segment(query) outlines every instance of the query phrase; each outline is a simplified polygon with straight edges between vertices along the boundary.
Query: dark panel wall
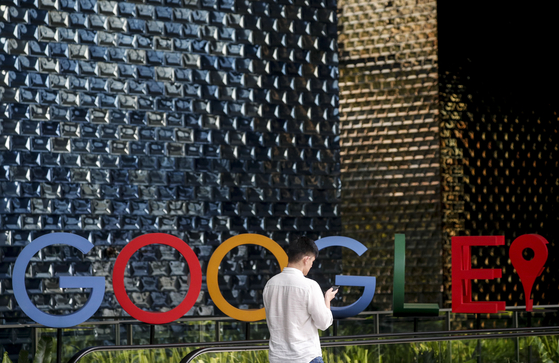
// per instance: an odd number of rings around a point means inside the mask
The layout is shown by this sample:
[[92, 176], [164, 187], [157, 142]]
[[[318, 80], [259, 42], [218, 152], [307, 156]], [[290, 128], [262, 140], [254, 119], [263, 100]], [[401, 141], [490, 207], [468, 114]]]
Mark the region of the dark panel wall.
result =
[[[557, 224], [559, 220], [558, 200], [559, 166], [559, 138], [556, 113], [551, 108], [542, 106], [529, 113], [515, 102], [505, 98], [490, 97], [479, 91], [461, 75], [447, 73], [443, 78], [445, 91], [441, 93], [444, 109], [440, 116], [443, 126], [442, 148], [443, 160], [443, 196], [445, 215], [443, 232], [449, 245], [453, 235], [505, 235], [505, 247], [473, 249], [473, 268], [502, 268], [504, 278], [493, 281], [478, 281], [475, 285], [475, 297], [481, 301], [490, 300], [506, 301], [508, 305], [525, 305], [524, 292], [518, 276], [508, 257], [509, 247], [517, 236], [534, 233], [544, 236], [548, 241], [549, 256], [542, 277], [536, 280], [533, 291], [534, 304], [556, 304], [559, 297], [557, 289], [558, 273], [556, 268], [557, 244]], [[450, 300], [450, 273], [446, 287], [448, 303]], [[450, 271], [450, 253], [446, 260], [446, 271]], [[527, 251], [525, 259], [531, 258]]]
[[559, 72], [554, 65], [555, 20], [556, 4], [518, 6], [513, 3], [499, 1], [495, 2], [440, 2], [439, 7], [441, 86], [441, 153], [442, 157], [445, 258], [445, 301], [450, 304], [450, 240], [453, 235], [505, 235], [506, 247], [474, 249], [473, 267], [484, 268], [502, 268], [503, 279], [474, 284], [477, 300], [504, 300], [509, 305], [525, 305], [525, 298], [521, 283], [508, 258], [508, 250], [514, 239], [522, 234], [535, 233], [544, 236], [549, 242], [549, 257], [542, 277], [536, 280], [533, 291], [534, 304], [558, 304], [556, 259], [557, 251], [557, 225], [559, 218], [557, 203], [559, 177], [558, 150], [559, 139], [557, 122], [559, 90], [555, 86], [559, 80]]
[[490, 97], [515, 100], [519, 109], [540, 109], [543, 104], [556, 104], [559, 91], [555, 86], [559, 80], [559, 71], [554, 63], [556, 34], [555, 17], [559, 8], [558, 3], [548, 3], [524, 5], [516, 2], [498, 1], [486, 2], [478, 1], [442, 1], [438, 2], [439, 46], [439, 56], [442, 73], [463, 71], [459, 73], [471, 82], [477, 92], [482, 92]]
[[[56, 277], [66, 274], [91, 274], [106, 277], [108, 290], [99, 314], [109, 316], [123, 313], [110, 291], [112, 264], [119, 249], [136, 236], [151, 232], [175, 234], [195, 249], [204, 266], [214, 248], [232, 235], [249, 232], [267, 235], [284, 246], [292, 236], [303, 234], [316, 238], [340, 232], [339, 204], [338, 76], [336, 38], [336, 4], [332, 1], [303, 1], [151, 0], [143, 2], [71, 0], [1, 0], [0, 11], [0, 313], [7, 318], [22, 316], [12, 294], [10, 269], [22, 248], [36, 237], [54, 231], [72, 232], [88, 239], [96, 246], [82, 264], [80, 256], [70, 248], [55, 248], [39, 253], [28, 269], [28, 287], [32, 298], [43, 310], [61, 314], [81, 307], [87, 296], [60, 292]], [[147, 248], [134, 255], [126, 282], [134, 302], [147, 310], [172, 307], [180, 302], [187, 289], [188, 270], [175, 251], [167, 248]], [[222, 265], [224, 294], [239, 307], [261, 307], [260, 292], [267, 277], [277, 271], [270, 255], [256, 249], [239, 248]], [[217, 313], [205, 292], [191, 313], [205, 315]], [[264, 273], [253, 276], [253, 268]]]

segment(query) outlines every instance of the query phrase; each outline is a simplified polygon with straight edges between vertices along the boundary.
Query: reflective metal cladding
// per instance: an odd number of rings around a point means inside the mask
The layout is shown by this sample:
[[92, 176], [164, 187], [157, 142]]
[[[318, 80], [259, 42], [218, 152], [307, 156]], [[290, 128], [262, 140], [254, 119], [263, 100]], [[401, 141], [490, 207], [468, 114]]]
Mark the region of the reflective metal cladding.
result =
[[[80, 289], [61, 291], [57, 284], [59, 276], [90, 275], [106, 277], [108, 289], [98, 314], [109, 316], [122, 314], [111, 290], [111, 267], [120, 249], [137, 235], [157, 231], [172, 234], [190, 243], [204, 265], [214, 248], [232, 235], [248, 232], [267, 235], [284, 245], [290, 235], [305, 234], [315, 238], [336, 234], [341, 230], [339, 206], [340, 196], [337, 30], [336, 2], [315, 0], [278, 2], [214, 0], [152, 0], [141, 2], [74, 0], [0, 0], [0, 310], [5, 317], [21, 316], [14, 299], [10, 276], [16, 256], [29, 241], [52, 231], [74, 232], [96, 245], [85, 257], [71, 247], [51, 247], [36, 254], [27, 270], [28, 291], [34, 304], [49, 313], [67, 313], [83, 306], [88, 295]], [[172, 247], [142, 248], [131, 261], [124, 280], [131, 298], [139, 308], [162, 309], [178, 305], [188, 289], [188, 269]], [[259, 291], [263, 288], [263, 277], [278, 270], [270, 254], [250, 247], [237, 249], [222, 263], [220, 284], [228, 300], [242, 308], [260, 307]], [[203, 290], [191, 314], [214, 314], [213, 306]], [[252, 273], [253, 268], [266, 274], [257, 276]]]

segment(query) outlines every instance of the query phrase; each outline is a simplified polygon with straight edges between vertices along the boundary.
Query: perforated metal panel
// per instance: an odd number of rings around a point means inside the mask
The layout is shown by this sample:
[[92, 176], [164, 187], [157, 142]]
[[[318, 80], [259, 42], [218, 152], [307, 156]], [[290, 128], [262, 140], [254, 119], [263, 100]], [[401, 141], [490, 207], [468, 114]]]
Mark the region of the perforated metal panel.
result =
[[437, 302], [441, 300], [442, 268], [441, 247], [441, 226], [438, 101], [438, 85], [436, 1], [376, 1], [349, 0], [340, 2], [340, 89], [342, 188], [342, 216], [344, 223], [344, 235], [352, 237], [368, 246], [367, 256], [358, 258], [348, 253], [344, 269], [356, 275], [377, 276], [377, 287], [373, 304], [375, 308], [390, 308], [392, 299], [392, 285], [394, 233], [405, 233], [407, 247], [406, 298], [408, 302]]

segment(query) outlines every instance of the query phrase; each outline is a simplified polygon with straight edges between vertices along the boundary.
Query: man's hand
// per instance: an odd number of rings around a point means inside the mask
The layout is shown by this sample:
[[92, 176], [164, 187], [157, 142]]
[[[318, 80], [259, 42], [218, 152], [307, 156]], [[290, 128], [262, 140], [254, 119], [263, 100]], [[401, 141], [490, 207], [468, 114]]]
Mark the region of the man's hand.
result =
[[330, 304], [331, 300], [335, 297], [338, 291], [338, 290], [335, 291], [331, 288], [325, 292], [325, 303], [328, 309], [330, 309]]

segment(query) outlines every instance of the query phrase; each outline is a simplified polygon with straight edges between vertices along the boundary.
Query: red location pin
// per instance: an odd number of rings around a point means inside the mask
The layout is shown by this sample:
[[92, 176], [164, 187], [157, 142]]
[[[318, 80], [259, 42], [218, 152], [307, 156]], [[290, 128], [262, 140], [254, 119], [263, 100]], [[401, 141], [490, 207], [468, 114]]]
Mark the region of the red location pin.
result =
[[[514, 240], [509, 250], [509, 257], [520, 278], [524, 288], [526, 304], [526, 311], [532, 311], [533, 301], [530, 297], [532, 288], [536, 278], [542, 274], [548, 255], [548, 251], [547, 247], [548, 241], [542, 236], [534, 234], [527, 234], [519, 237]], [[534, 257], [530, 260], [526, 260], [523, 256], [523, 251], [528, 248], [534, 251]]]

